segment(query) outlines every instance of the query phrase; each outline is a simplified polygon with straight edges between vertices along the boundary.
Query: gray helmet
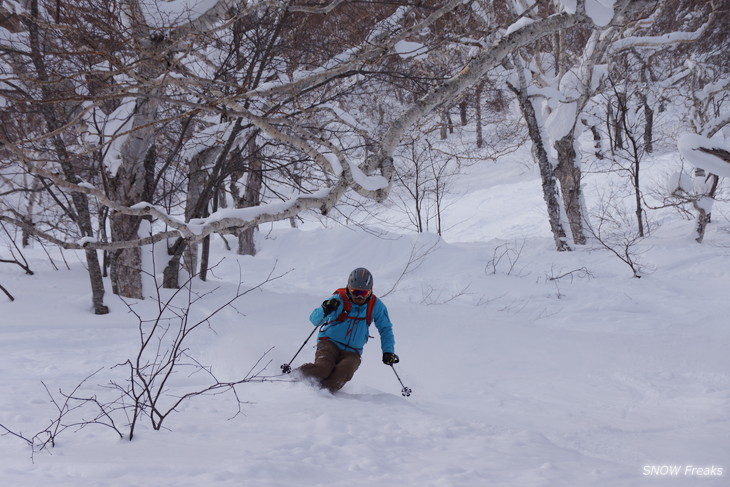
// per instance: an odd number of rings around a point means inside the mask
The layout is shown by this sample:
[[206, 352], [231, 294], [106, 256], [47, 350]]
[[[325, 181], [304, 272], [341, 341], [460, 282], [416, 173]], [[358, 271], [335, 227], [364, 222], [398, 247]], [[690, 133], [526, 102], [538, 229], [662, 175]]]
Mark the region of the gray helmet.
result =
[[351, 272], [348, 281], [348, 287], [353, 289], [362, 290], [372, 290], [373, 284], [373, 278], [371, 273], [367, 269], [363, 268], [357, 268]]

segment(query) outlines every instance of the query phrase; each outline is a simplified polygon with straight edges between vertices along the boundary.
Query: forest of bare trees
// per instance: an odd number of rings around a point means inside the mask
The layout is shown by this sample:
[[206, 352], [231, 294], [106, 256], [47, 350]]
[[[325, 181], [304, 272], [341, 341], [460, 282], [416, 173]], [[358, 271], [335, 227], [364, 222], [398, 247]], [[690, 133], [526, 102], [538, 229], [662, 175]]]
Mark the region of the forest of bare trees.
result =
[[[384, 203], [395, 193], [416, 202], [408, 216], [415, 230], [441, 232], [440, 207], [452, 164], [480, 164], [517, 145], [528, 142], [541, 175], [543, 194], [556, 249], [564, 252], [585, 244], [592, 230], [581, 190], [584, 158], [612, 160], [636, 195], [636, 231], [644, 233], [645, 210], [641, 192], [641, 162], [662, 141], [671, 144], [672, 133], [660, 133], [655, 121], [671, 109], [683, 116], [672, 125], [710, 138], [728, 125], [730, 0], [464, 0], [383, 2], [336, 0], [193, 1], [103, 0], [1, 0], [0, 17], [0, 223], [25, 246], [32, 241], [84, 251], [96, 314], [105, 314], [104, 279], [109, 278], [114, 294], [142, 299], [142, 246], [154, 244], [167, 247], [168, 261], [163, 263], [165, 287], [175, 288], [189, 275], [207, 276], [211, 234], [223, 235], [240, 254], [255, 254], [254, 233], [261, 223], [290, 219], [312, 210], [326, 216], [345, 200]], [[702, 194], [676, 193], [673, 201], [696, 209], [699, 242], [707, 222], [707, 207], [696, 203], [714, 196], [721, 178], [708, 172]], [[578, 137], [592, 137], [595, 153], [580, 153]], [[468, 133], [461, 144], [447, 144], [455, 133]], [[499, 133], [506, 124], [516, 129]]]

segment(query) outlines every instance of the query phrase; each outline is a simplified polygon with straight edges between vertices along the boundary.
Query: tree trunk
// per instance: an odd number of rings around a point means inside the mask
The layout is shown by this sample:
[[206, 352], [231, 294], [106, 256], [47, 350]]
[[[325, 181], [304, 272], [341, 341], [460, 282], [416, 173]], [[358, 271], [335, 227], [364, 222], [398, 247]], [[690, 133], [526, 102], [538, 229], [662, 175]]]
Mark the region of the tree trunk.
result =
[[447, 114], [446, 110], [445, 110], [441, 112], [440, 138], [442, 140], [446, 140], [448, 136], [448, 121]]
[[698, 210], [698, 218], [696, 228], [696, 236], [695, 240], [699, 243], [703, 241], [707, 225], [711, 222], [711, 213], [715, 195], [718, 187], [719, 179], [718, 175], [710, 174], [707, 178], [710, 182], [710, 189], [706, 196], [702, 197], [699, 201], [694, 203], [695, 208]]
[[604, 158], [602, 144], [602, 140], [601, 135], [598, 129], [595, 125], [591, 125], [590, 130], [592, 134], [594, 143], [595, 155], [598, 160], [603, 160]]
[[574, 134], [572, 130], [569, 134], [554, 143], [555, 148], [558, 154], [558, 163], [555, 169], [555, 173], [560, 183], [561, 191], [566, 214], [573, 238], [575, 244], [582, 245], [586, 243], [586, 238], [583, 231], [583, 215], [581, 185], [581, 170], [576, 164], [577, 156], [574, 145]]
[[[113, 293], [123, 297], [138, 299], [143, 299], [143, 293], [141, 277], [141, 249], [136, 247], [117, 249], [110, 252], [110, 275]], [[111, 237], [115, 241], [123, 241], [136, 239], [140, 221], [140, 217], [134, 217], [117, 213], [113, 213], [110, 218]]]
[[571, 249], [567, 241], [567, 236], [562, 224], [560, 203], [555, 174], [545, 144], [542, 132], [538, 122], [534, 106], [528, 97], [525, 89], [518, 89], [508, 83], [509, 88], [516, 94], [525, 120], [528, 127], [528, 132], [532, 142], [532, 149], [533, 157], [538, 164], [541, 177], [543, 196], [547, 206], [549, 221], [557, 251], [570, 251]]
[[[121, 163], [116, 173], [110, 177], [110, 197], [124, 206], [131, 206], [143, 202], [152, 202], [152, 198], [156, 153], [155, 149], [156, 125], [158, 121], [159, 94], [162, 89], [154, 84], [146, 87], [143, 82], [136, 91], [137, 95], [131, 129], [120, 148]], [[130, 28], [138, 44], [137, 48], [146, 55], [140, 60], [134, 76], [142, 79], [154, 80], [159, 77], [166, 68], [167, 64], [163, 53], [165, 49], [162, 39], [152, 35], [138, 2], [131, 2], [129, 6], [130, 14]], [[137, 247], [113, 251], [110, 255], [110, 275], [114, 292], [120, 296], [143, 300], [141, 255], [141, 248]], [[111, 237], [113, 241], [136, 240], [138, 236], [140, 217], [111, 213], [110, 218]]]
[[475, 92], [475, 114], [476, 136], [476, 144], [479, 149], [483, 146], [483, 138], [482, 115], [482, 95], [483, 89], [485, 82], [481, 80], [477, 85]]
[[207, 281], [207, 274], [209, 267], [210, 245], [210, 235], [206, 235], [202, 241], [202, 247], [200, 267], [200, 271], [198, 275], [201, 281]]
[[[34, 227], [33, 216], [38, 193], [41, 189], [42, 185], [39, 178], [33, 178], [31, 189], [29, 196], [25, 214], [22, 218], [23, 222], [31, 227]], [[25, 248], [29, 246], [32, 233], [27, 230], [28, 229], [22, 228], [22, 247]]]
[[[238, 208], [254, 207], [260, 205], [261, 199], [261, 191], [263, 183], [263, 165], [258, 150], [256, 139], [256, 133], [249, 140], [247, 146], [247, 171], [248, 175], [247, 180], [246, 187], [243, 198], [239, 200]], [[256, 255], [254, 236], [257, 227], [248, 227], [240, 232], [238, 238], [239, 243], [238, 250], [238, 255]]]
[[[41, 42], [42, 34], [39, 20], [39, 6], [37, 0], [30, 1], [31, 16], [27, 20], [31, 51], [31, 59], [41, 85], [40, 90], [44, 99], [48, 100], [59, 99], [64, 99], [64, 96], [57, 95], [56, 90], [63, 90], [48, 82], [49, 77]], [[92, 303], [95, 314], [107, 314], [110, 310], [103, 304], [104, 288], [97, 252], [93, 250], [87, 250], [85, 254], [92, 292]], [[68, 215], [74, 219], [83, 237], [94, 237], [88, 200], [85, 194], [74, 192], [71, 196], [76, 215]], [[52, 138], [53, 147], [65, 178], [69, 181], [75, 183], [81, 182], [74, 168], [73, 162], [64, 140], [59, 134]], [[65, 120], [64, 111], [73, 111], [74, 107], [49, 102], [42, 105], [42, 114], [50, 132], [56, 132], [62, 125], [61, 120]]]
[[643, 136], [644, 144], [644, 149], [646, 153], [653, 153], [653, 133], [654, 111], [650, 106], [647, 100], [647, 96], [642, 96], [645, 118], [645, 127]]
[[167, 253], [172, 255], [163, 272], [163, 281], [162, 286], [166, 289], [179, 289], [179, 279], [180, 261], [188, 246], [186, 239], [179, 238], [170, 250], [169, 248]]
[[92, 303], [95, 314], [101, 315], [109, 313], [109, 308], [103, 303], [103, 299], [105, 292], [97, 251], [93, 249], [85, 250], [86, 261], [87, 260], [88, 271], [92, 292]]
[[635, 203], [636, 208], [635, 212], [637, 220], [638, 237], [645, 237], [644, 220], [644, 213], [641, 200], [640, 179], [640, 168], [638, 158], [633, 173], [633, 180]]
[[609, 107], [611, 118], [613, 121], [612, 128], [614, 135], [614, 143], [613, 150], [625, 148], [623, 137], [625, 128], [624, 123], [626, 116], [625, 112], [627, 105], [626, 95], [623, 93], [617, 93], [617, 113], [613, 113], [613, 107]]
[[[207, 280], [207, 273], [209, 268], [211, 235], [209, 234], [204, 237], [202, 242], [200, 271], [199, 276], [200, 280], [205, 281]], [[218, 205], [220, 188], [216, 187], [211, 198], [212, 206], [212, 212], [215, 213], [218, 209]], [[208, 217], [210, 215], [206, 207], [203, 217]]]
[[[156, 120], [159, 103], [154, 96], [156, 90], [152, 90], [152, 96], [147, 97], [140, 95], [136, 102], [135, 113], [131, 132], [122, 145], [120, 152], [122, 162], [113, 178], [110, 178], [110, 191], [113, 199], [124, 206], [131, 206], [144, 201], [151, 202], [153, 194], [154, 169], [156, 156], [154, 123]], [[110, 255], [111, 265], [110, 274], [113, 292], [121, 296], [143, 300], [141, 254], [141, 249], [136, 247], [114, 251]], [[141, 217], [112, 213], [110, 219], [111, 237], [113, 241], [137, 240]]]
[[[215, 155], [215, 150], [211, 149], [199, 153], [192, 157], [188, 163], [188, 181], [186, 199], [185, 217], [187, 221], [198, 216], [198, 210], [199, 200], [208, 181], [209, 175], [208, 166], [210, 163], [210, 158]], [[191, 276], [197, 274], [198, 270], [199, 244], [196, 242], [185, 245], [183, 261], [186, 269]], [[179, 258], [175, 264], [179, 263]], [[171, 259], [170, 266], [173, 263]]]
[[[147, 183], [148, 158], [152, 153], [153, 136], [151, 128], [144, 128], [130, 134], [122, 149], [122, 162], [115, 177], [110, 181], [110, 192], [114, 200], [123, 205], [131, 206], [149, 199]], [[115, 294], [128, 298], [143, 299], [141, 253], [141, 248], [134, 247], [114, 250], [110, 254], [110, 277], [112, 281], [112, 289]], [[112, 212], [109, 217], [112, 242], [127, 241], [139, 238], [138, 233], [141, 217]], [[147, 100], [140, 100], [134, 126], [145, 124], [152, 121], [140, 114], [145, 112], [144, 106], [151, 103]]]
[[[711, 209], [711, 201], [708, 197], [703, 197], [699, 203], [695, 203], [695, 207], [698, 211], [698, 217], [696, 227], [696, 235], [695, 239], [698, 243], [702, 243], [703, 241], [707, 225], [710, 221]], [[708, 201], [702, 201], [704, 200], [710, 200]]]
[[[21, 244], [23, 248], [29, 247], [32, 233], [25, 228], [22, 228], [22, 235]], [[24, 224], [31, 226], [35, 226], [33, 222], [32, 217], [26, 216], [22, 218]]]

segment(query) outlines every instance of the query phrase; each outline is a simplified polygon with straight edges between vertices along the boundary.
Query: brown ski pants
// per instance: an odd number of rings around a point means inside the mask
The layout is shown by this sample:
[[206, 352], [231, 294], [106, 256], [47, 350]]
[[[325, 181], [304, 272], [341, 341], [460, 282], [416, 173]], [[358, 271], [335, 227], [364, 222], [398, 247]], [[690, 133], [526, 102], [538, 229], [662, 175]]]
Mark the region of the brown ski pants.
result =
[[361, 363], [361, 359], [359, 353], [352, 351], [343, 351], [332, 342], [327, 340], [320, 340], [317, 346], [314, 362], [305, 364], [296, 369], [305, 377], [310, 377], [319, 380], [322, 386], [326, 388], [333, 393], [339, 390], [351, 379]]

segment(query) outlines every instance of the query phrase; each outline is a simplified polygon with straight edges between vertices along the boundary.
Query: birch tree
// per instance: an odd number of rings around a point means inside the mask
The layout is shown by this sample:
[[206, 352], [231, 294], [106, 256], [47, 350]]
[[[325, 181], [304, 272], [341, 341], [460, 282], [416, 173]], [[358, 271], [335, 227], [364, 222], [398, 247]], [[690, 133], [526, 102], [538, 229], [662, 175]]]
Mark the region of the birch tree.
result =
[[[585, 212], [582, 190], [582, 162], [577, 140], [586, 128], [582, 123], [583, 111], [597, 91], [601, 80], [601, 70], [595, 68], [603, 61], [605, 52], [618, 31], [617, 25], [639, 12], [642, 4], [616, 1], [612, 15], [595, 15], [590, 25], [584, 23], [572, 29], [555, 32], [552, 42], [522, 50], [514, 57], [515, 71], [514, 80], [509, 85], [518, 98], [533, 144], [533, 154], [541, 173], [543, 193], [547, 206], [551, 230], [558, 250], [571, 250], [565, 231], [569, 230], [572, 242], [578, 246], [586, 243], [584, 228]], [[516, 3], [515, 14], [520, 15], [523, 23], [532, 23], [542, 15], [531, 2]], [[559, 2], [554, 6], [559, 11], [568, 8], [566, 2]], [[576, 13], [587, 6], [578, 4]]]
[[[14, 116], [26, 116], [30, 120], [22, 120], [16, 125], [10, 122], [7, 114], [3, 116], [8, 126], [2, 131], [22, 138], [24, 130], [29, 130], [31, 136], [27, 138], [26, 153], [14, 153], [14, 147], [10, 147], [10, 155], [22, 158], [33, 157], [43, 161], [53, 161], [65, 180], [75, 185], [81, 184], [89, 169], [89, 158], [77, 152], [73, 142], [63, 135], [65, 121], [78, 117], [81, 110], [79, 103], [69, 99], [67, 92], [74, 90], [73, 82], [65, 76], [64, 71], [73, 68], [63, 59], [49, 59], [48, 54], [67, 49], [56, 36], [42, 3], [37, 0], [29, 0], [23, 16], [12, 16], [5, 27], [1, 28], [7, 39], [0, 48], [9, 57], [2, 63], [3, 79], [7, 95], [12, 102], [3, 102], [2, 107], [18, 110]], [[65, 194], [55, 194], [41, 178], [41, 183], [64, 210], [65, 215], [73, 221], [78, 228], [80, 240], [93, 239], [94, 235], [90, 205], [87, 195], [72, 190], [65, 205], [60, 198], [67, 198]], [[109, 311], [103, 301], [105, 291], [98, 256], [95, 249], [87, 248], [85, 254], [88, 272], [91, 284], [93, 309], [96, 314], [105, 314]], [[23, 221], [23, 225], [27, 231], [33, 231], [33, 225]], [[46, 133], [46, 137], [36, 137], [38, 129]], [[34, 79], [33, 83], [24, 84], [27, 78]], [[18, 66], [24, 67], [19, 72], [14, 69]], [[0, 142], [2, 146], [7, 148], [8, 144]], [[35, 106], [29, 109], [24, 106]]]
[[[92, 256], [97, 248], [111, 252], [112, 288], [117, 294], [142, 298], [140, 245], [174, 238], [195, 244], [214, 232], [245, 231], [260, 222], [286, 218], [313, 207], [325, 212], [351, 187], [370, 197], [386, 188], [382, 176], [367, 177], [360, 168], [344, 165], [344, 149], [324, 139], [307, 107], [306, 93], [358, 73], [359, 66], [377, 61], [403, 38], [428, 25], [459, 5], [454, 1], [399, 32], [416, 7], [373, 9], [358, 17], [366, 19], [352, 48], [317, 52], [296, 64], [280, 62], [273, 70], [264, 62], [247, 64], [241, 77], [220, 76], [221, 64], [209, 63], [220, 51], [214, 44], [230, 26], [259, 9], [279, 11], [277, 18], [317, 16], [332, 11], [341, 1], [324, 8], [300, 7], [287, 2], [269, 2], [249, 7], [242, 2], [224, 1], [206, 4], [207, 11], [195, 11], [193, 3], [181, 1], [155, 5], [134, 0], [111, 4], [91, 1], [44, 2], [37, 0], [26, 6], [14, 4], [16, 17], [29, 20], [27, 29], [18, 35], [9, 32], [5, 49], [10, 53], [36, 52], [37, 77], [27, 77], [21, 61], [2, 65], [5, 79], [45, 90], [43, 112], [69, 104], [68, 116], [46, 116], [47, 128], [26, 139], [23, 130], [5, 131], [2, 146], [30, 173], [74, 197], [80, 212], [85, 240], [69, 242], [49, 228], [46, 232], [15, 218], [3, 217], [65, 248], [84, 248]], [[246, 125], [311, 160], [330, 183], [329, 192], [319, 193], [311, 185], [282, 207], [265, 208], [224, 219], [214, 213], [207, 221], [210, 196], [202, 193], [185, 219], [172, 204], [162, 206], [153, 202], [154, 184], [162, 179], [154, 170], [165, 147], [160, 146], [161, 131], [192, 115], [234, 120], [233, 131], [220, 151], [203, 148], [201, 154], [215, 155], [211, 187], [216, 188], [225, 172], [222, 167]], [[68, 171], [59, 174], [54, 164], [70, 169], [63, 161], [79, 153], [95, 157], [95, 167], [103, 170], [80, 180]], [[84, 201], [90, 197], [110, 215], [110, 240], [105, 240], [105, 227], [94, 233], [83, 213]], [[31, 142], [55, 140], [59, 157], [41, 159], [31, 149]], [[67, 83], [52, 93], [40, 62], [58, 67], [57, 77]], [[142, 217], [153, 220], [153, 234], [146, 236], [137, 235]], [[39, 39], [56, 42], [53, 50], [40, 51]], [[303, 115], [314, 127], [295, 124], [292, 119]], [[248, 200], [254, 200], [255, 187], [250, 184]], [[72, 140], [72, 152], [61, 146]], [[332, 37], [327, 42], [333, 49], [336, 43]], [[291, 45], [300, 39], [290, 34]], [[314, 33], [326, 39], [327, 31]], [[173, 149], [166, 165], [175, 157]], [[34, 32], [44, 28], [42, 37]]]
[[[58, 126], [49, 126], [29, 136], [21, 132], [1, 136], [5, 149], [26, 171], [69, 194], [93, 200], [95, 206], [111, 213], [111, 240], [101, 232], [81, 241], [69, 241], [54, 233], [32, 228], [15, 218], [3, 218], [67, 249], [105, 249], [113, 254], [113, 290], [119, 293], [141, 298], [139, 247], [156, 242], [172, 240], [194, 244], [214, 233], [238, 233], [262, 223], [290, 218], [313, 209], [325, 215], [348, 193], [381, 202], [388, 197], [394, 177], [394, 154], [405, 134], [428, 114], [456, 105], [465, 94], [482, 84], [487, 73], [519, 50], [573, 28], [595, 29], [596, 23], [585, 7], [595, 7], [594, 0], [577, 0], [574, 9], [564, 9], [525, 21], [525, 16], [514, 17], [469, 41], [468, 55], [456, 54], [441, 79], [427, 84], [422, 93], [393, 110], [391, 100], [366, 95], [382, 79], [417, 71], [417, 58], [401, 58], [402, 47], [435, 26], [459, 21], [463, 0], [410, 5], [378, 6], [336, 1], [315, 7], [272, 1], [249, 5], [233, 0], [203, 3], [204, 11], [184, 0], [156, 4], [135, 0], [114, 3], [72, 0], [48, 2], [48, 10], [40, 9], [46, 26], [63, 26], [51, 32], [61, 41], [72, 29], [77, 35], [61, 57], [74, 66], [58, 78], [73, 82], [63, 95], [77, 110]], [[212, 198], [200, 198], [195, 212], [184, 214], [185, 195], [177, 194], [175, 204], [162, 205], [152, 199], [161, 172], [186, 159], [180, 155], [188, 140], [216, 125], [225, 136], [187, 153], [188, 159], [205, 155], [202, 167], [210, 168], [205, 188], [220, 188], [230, 155], [245, 146], [245, 136], [256, 131], [259, 144], [275, 144], [300, 163], [303, 178], [273, 201], [238, 209], [207, 207]], [[271, 63], [247, 64], [256, 76], [222, 77], [220, 44], [236, 21], [263, 9], [275, 10], [283, 34], [271, 37], [304, 49], [299, 57], [278, 50]], [[100, 171], [81, 181], [57, 171], [58, 159], [39, 158], [30, 141], [73, 140], [73, 153], [91, 154]], [[346, 102], [360, 97], [390, 115], [375, 123], [358, 123], [361, 110]], [[617, 0], [610, 22], [649, 4], [643, 1]], [[180, 149], [160, 143], [165, 128], [181, 127]], [[580, 185], [566, 142], [565, 179], [573, 178], [569, 192]], [[27, 50], [27, 36], [12, 36], [7, 49]], [[151, 220], [151, 234], [138, 234], [141, 217]], [[25, 83], [20, 64], [7, 68]], [[336, 25], [354, 19], [349, 30], [336, 31]], [[102, 80], [93, 95], [88, 79]], [[405, 66], [393, 71], [396, 56]], [[309, 27], [297, 34], [296, 24]], [[18, 6], [21, 18], [29, 11]]]
[[[663, 75], [654, 85], [654, 90], [663, 91], [673, 98], [672, 103], [680, 106], [687, 115], [683, 122], [695, 135], [711, 139], [730, 123], [730, 110], [728, 92], [730, 85], [730, 72], [727, 65], [728, 42], [726, 28], [730, 15], [726, 2], [715, 0], [700, 3], [689, 0], [663, 1], [651, 15], [626, 29], [624, 37], [613, 44], [610, 54], [612, 58], [631, 57], [651, 61], [653, 69], [662, 71]], [[697, 186], [702, 188], [698, 194], [687, 196], [697, 213], [695, 229], [695, 240], [702, 242], [709, 221], [713, 203], [719, 184], [719, 175], [700, 168], [697, 174], [701, 180]], [[651, 117], [647, 117], [644, 142], [646, 148], [646, 135], [652, 131], [648, 125]], [[686, 156], [692, 152], [680, 143], [680, 152]], [[644, 97], [644, 107], [650, 105], [651, 97]], [[644, 88], [637, 91], [651, 94], [653, 90]], [[712, 143], [706, 140], [705, 148], [712, 149]], [[689, 156], [687, 160], [691, 162], [697, 158]]]

